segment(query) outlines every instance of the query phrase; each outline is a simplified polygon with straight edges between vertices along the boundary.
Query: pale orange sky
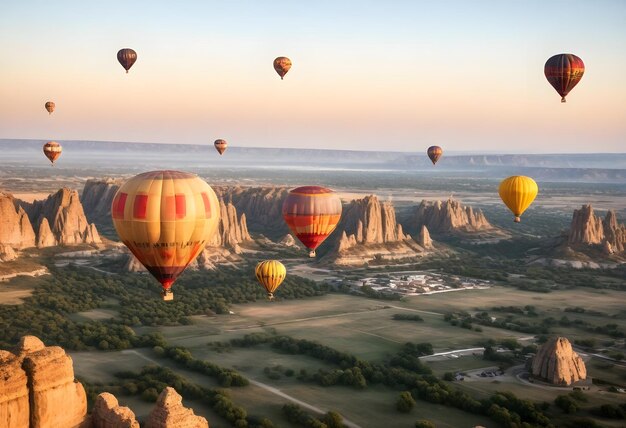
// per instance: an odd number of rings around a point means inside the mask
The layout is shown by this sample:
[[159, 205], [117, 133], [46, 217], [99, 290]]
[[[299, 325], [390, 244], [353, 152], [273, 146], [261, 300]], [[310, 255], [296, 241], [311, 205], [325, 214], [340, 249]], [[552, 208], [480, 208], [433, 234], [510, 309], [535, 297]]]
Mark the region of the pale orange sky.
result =
[[[626, 82], [622, 77], [626, 64], [626, 1], [568, 2], [570, 10], [565, 21], [555, 15], [566, 2], [528, 2], [505, 6], [497, 2], [414, 2], [325, 2], [298, 6], [284, 2], [190, 2], [183, 7], [161, 2], [109, 2], [98, 6], [71, 1], [56, 5], [44, 2], [0, 4], [0, 138], [72, 139], [211, 144], [215, 138], [226, 138], [232, 145], [418, 151], [436, 143], [451, 151], [626, 152]], [[565, 105], [543, 76], [543, 64], [548, 57], [559, 52], [572, 52], [584, 59], [587, 70], [580, 84], [572, 91]], [[131, 47], [138, 51], [138, 60], [127, 76], [114, 57], [120, 47]], [[288, 55], [295, 65], [282, 82], [271, 67], [274, 56]], [[58, 108], [49, 118], [42, 105], [50, 98]]]

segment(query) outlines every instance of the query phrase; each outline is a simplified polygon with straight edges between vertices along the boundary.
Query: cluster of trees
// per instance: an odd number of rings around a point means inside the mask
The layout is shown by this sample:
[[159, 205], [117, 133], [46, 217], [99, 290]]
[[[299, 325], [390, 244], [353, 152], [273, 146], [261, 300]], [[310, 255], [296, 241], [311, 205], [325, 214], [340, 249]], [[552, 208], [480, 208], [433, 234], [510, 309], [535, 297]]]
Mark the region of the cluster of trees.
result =
[[285, 404], [282, 408], [282, 410], [289, 422], [303, 428], [345, 428], [345, 424], [343, 422], [343, 418], [337, 411], [329, 411], [320, 419], [316, 418], [304, 411], [301, 407], [296, 404]]
[[222, 387], [236, 387], [247, 386], [249, 383], [248, 379], [243, 376], [235, 370], [218, 366], [218, 365], [207, 361], [194, 358], [190, 351], [183, 347], [155, 347], [155, 351], [157, 355], [166, 356], [186, 368], [211, 377], [215, 378]]
[[531, 305], [525, 305], [524, 307], [516, 306], [502, 306], [492, 307], [491, 309], [496, 312], [501, 312], [512, 313], [522, 315], [526, 314], [527, 316], [534, 317], [538, 316], [535, 306]]
[[581, 390], [575, 390], [568, 394], [564, 395], [560, 395], [555, 398], [554, 402], [556, 406], [562, 410], [565, 414], [571, 414], [577, 412], [580, 408], [580, 404], [588, 401], [587, 398]]
[[510, 314], [503, 317], [491, 317], [487, 311], [483, 311], [472, 315], [467, 312], [451, 313], [444, 315], [444, 319], [452, 325], [459, 325], [465, 328], [471, 329], [473, 323], [481, 325], [532, 334], [549, 334], [549, 326], [544, 324], [530, 323], [522, 319], [516, 318]]
[[400, 393], [400, 394], [396, 403], [396, 409], [400, 412], [405, 413], [409, 413], [414, 407], [416, 403], [415, 399], [413, 397], [409, 391], [404, 391]]
[[618, 405], [606, 404], [590, 409], [590, 413], [596, 416], [612, 419], [626, 419], [626, 403]]
[[397, 313], [399, 314], [394, 314], [391, 319], [402, 321], [413, 321], [417, 322], [424, 321], [422, 317], [416, 314], [405, 314]]

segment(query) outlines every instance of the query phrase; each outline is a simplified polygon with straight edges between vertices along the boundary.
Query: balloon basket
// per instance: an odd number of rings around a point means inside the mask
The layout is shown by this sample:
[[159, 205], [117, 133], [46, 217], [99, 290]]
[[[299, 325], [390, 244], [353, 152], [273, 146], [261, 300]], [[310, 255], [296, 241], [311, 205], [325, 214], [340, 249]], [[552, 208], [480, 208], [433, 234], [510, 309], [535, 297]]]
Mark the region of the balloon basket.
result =
[[274, 302], [274, 298], [275, 298], [273, 294], [274, 293], [268, 293], [267, 297], [268, 301], [272, 302], [273, 300]]
[[161, 292], [162, 296], [162, 300], [165, 301], [172, 301], [174, 298], [173, 292], [170, 290], [165, 290]]
[[315, 250], [313, 250], [309, 252], [309, 256], [310, 258], [314, 258], [316, 257], [316, 253]]
[[515, 223], [519, 223], [521, 222], [521, 218], [517, 216], [516, 216], [514, 220]]

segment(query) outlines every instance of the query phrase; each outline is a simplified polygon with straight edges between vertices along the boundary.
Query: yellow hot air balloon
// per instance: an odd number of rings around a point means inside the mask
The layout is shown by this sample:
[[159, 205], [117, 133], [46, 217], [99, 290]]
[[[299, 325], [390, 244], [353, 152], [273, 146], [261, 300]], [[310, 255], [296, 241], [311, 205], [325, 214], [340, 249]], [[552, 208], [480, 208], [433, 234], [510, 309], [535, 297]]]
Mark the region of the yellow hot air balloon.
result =
[[273, 301], [274, 297], [273, 294], [286, 277], [286, 268], [280, 261], [274, 260], [268, 260], [257, 263], [255, 274], [257, 279], [266, 290], [268, 294], [268, 299]]
[[502, 200], [513, 213], [515, 216], [514, 222], [521, 222], [520, 215], [530, 206], [536, 197], [538, 192], [538, 185], [532, 178], [524, 176], [512, 176], [505, 179], [500, 183], [499, 190], [499, 194]]
[[111, 212], [114, 226], [121, 240], [154, 277], [163, 285], [163, 300], [173, 300], [173, 295], [170, 287], [191, 261], [199, 255], [217, 230], [220, 215], [219, 202], [215, 193], [209, 185], [194, 174], [185, 172], [164, 170], [142, 173], [130, 179], [120, 187], [112, 202]]

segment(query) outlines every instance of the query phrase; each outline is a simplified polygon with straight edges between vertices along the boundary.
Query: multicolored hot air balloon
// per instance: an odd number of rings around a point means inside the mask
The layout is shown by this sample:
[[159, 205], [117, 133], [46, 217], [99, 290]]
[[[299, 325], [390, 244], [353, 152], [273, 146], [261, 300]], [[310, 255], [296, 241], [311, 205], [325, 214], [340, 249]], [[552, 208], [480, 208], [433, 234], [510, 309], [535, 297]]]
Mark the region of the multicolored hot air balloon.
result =
[[257, 279], [265, 289], [269, 300], [273, 300], [274, 296], [273, 294], [286, 277], [286, 268], [280, 261], [274, 260], [267, 260], [258, 263], [255, 270], [255, 274]]
[[538, 185], [532, 178], [524, 176], [512, 176], [503, 180], [499, 187], [499, 194], [502, 200], [513, 213], [515, 217], [514, 221], [519, 223], [521, 221], [520, 217], [525, 210], [530, 206], [536, 197], [538, 192]]
[[55, 161], [61, 156], [62, 152], [62, 146], [56, 142], [52, 141], [43, 144], [43, 150], [44, 154], [51, 162], [53, 167]]
[[430, 146], [427, 150], [427, 154], [434, 166], [438, 161], [441, 156], [442, 156], [443, 152], [442, 148], [438, 146]]
[[226, 140], [222, 139], [216, 139], [214, 143], [215, 148], [221, 156], [226, 150], [228, 145], [228, 144]]
[[340, 219], [342, 211], [341, 199], [330, 189], [317, 186], [305, 186], [291, 190], [283, 203], [282, 212], [284, 220], [290, 229], [303, 244], [310, 249], [310, 257], [315, 257], [315, 250], [335, 229]]
[[45, 108], [48, 112], [50, 116], [51, 115], [55, 109], [55, 103], [51, 101], [47, 101], [45, 104]]
[[276, 72], [278, 73], [282, 80], [287, 73], [290, 69], [292, 65], [292, 63], [290, 59], [286, 57], [280, 57], [276, 58], [273, 63], [273, 66]]
[[582, 59], [572, 54], [559, 54], [553, 56], [546, 61], [544, 68], [544, 74], [548, 81], [561, 96], [561, 102], [565, 104], [568, 93], [576, 86], [583, 76], [585, 69]]
[[214, 234], [218, 226], [220, 214], [219, 204], [216, 194], [208, 184], [194, 174], [183, 172], [166, 170], [142, 173], [130, 179], [122, 185], [114, 197], [111, 209], [113, 223], [120, 238], [133, 254], [163, 286], [163, 300], [173, 300], [171, 288], [172, 284], [185, 269], [202, 251]]
[[127, 73], [136, 61], [137, 59], [137, 53], [132, 49], [128, 48], [124, 48], [119, 50], [117, 54], [117, 58], [120, 64], [123, 66]]

